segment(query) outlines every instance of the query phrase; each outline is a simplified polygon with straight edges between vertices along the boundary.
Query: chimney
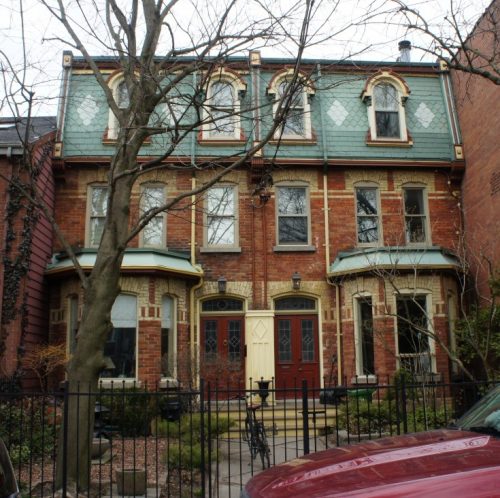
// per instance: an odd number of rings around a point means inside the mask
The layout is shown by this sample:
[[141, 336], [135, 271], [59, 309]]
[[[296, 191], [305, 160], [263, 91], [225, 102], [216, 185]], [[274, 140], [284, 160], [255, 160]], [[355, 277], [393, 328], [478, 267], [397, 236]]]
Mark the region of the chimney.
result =
[[398, 47], [400, 52], [400, 56], [398, 57], [397, 62], [400, 62], [407, 63], [411, 62], [411, 42], [407, 40], [403, 40], [399, 42]]

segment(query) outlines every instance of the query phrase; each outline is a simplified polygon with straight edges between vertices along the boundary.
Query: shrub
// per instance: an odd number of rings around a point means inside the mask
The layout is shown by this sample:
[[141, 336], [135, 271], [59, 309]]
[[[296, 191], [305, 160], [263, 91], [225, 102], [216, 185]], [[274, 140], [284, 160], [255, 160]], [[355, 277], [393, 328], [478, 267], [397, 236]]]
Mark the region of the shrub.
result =
[[154, 395], [134, 387], [135, 388], [106, 390], [96, 399], [103, 406], [110, 410], [105, 416], [107, 422], [112, 430], [117, 431], [124, 437], [132, 437], [149, 435], [151, 422], [159, 413], [157, 404]]
[[0, 435], [7, 447], [14, 464], [27, 463], [32, 459], [36, 460], [42, 456], [51, 457], [55, 444], [60, 420], [52, 409], [54, 405], [48, 405], [46, 398], [36, 399], [18, 399], [12, 401], [0, 403]]

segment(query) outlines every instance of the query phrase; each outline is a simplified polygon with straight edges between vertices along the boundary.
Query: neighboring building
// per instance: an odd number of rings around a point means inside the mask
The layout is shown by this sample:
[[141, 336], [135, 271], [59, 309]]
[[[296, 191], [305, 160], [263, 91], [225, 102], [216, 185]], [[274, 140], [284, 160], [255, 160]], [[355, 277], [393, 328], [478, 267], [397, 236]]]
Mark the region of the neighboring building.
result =
[[[464, 227], [467, 259], [470, 269], [471, 282], [475, 285], [480, 302], [490, 297], [488, 282], [493, 270], [500, 277], [500, 116], [499, 108], [500, 96], [500, 86], [481, 76], [455, 70], [452, 77], [467, 164], [462, 183]], [[486, 57], [473, 56], [471, 64], [486, 67], [487, 59], [498, 68], [500, 61], [500, 41], [498, 29], [500, 21], [500, 0], [493, 0], [476, 25], [466, 42]]]
[[[103, 379], [156, 382], [162, 379], [187, 380], [190, 375], [248, 383], [248, 378], [275, 378], [275, 386], [290, 386], [304, 378], [317, 386], [326, 378], [376, 382], [405, 366], [419, 374], [434, 373], [449, 378], [449, 361], [439, 344], [417, 331], [419, 326], [432, 329], [442, 343], [449, 345], [449, 312], [458, 306], [457, 270], [461, 266], [453, 254], [462, 233], [456, 195], [464, 166], [447, 72], [434, 63], [304, 62], [302, 69], [308, 85], [293, 104], [292, 115], [284, 127], [279, 149], [275, 140], [265, 147], [262, 155], [229, 174], [196, 202], [155, 218], [125, 253], [120, 294], [111, 313], [115, 328], [104, 351], [109, 359]], [[55, 210], [57, 222], [77, 251], [84, 270], [93, 267], [106, 205], [106, 176], [117, 127], [99, 87], [83, 59], [65, 54], [64, 124], [58, 149]], [[248, 108], [250, 101], [271, 104], [289, 75], [289, 61], [262, 60], [256, 51], [248, 58], [230, 59], [208, 86], [208, 100], [217, 92], [227, 99], [218, 108]], [[71, 352], [82, 307], [82, 291], [72, 264], [58, 248], [46, 273], [50, 279], [50, 333], [53, 341], [66, 341]], [[263, 135], [270, 117], [252, 114], [218, 129], [205, 128], [179, 145], [169, 161], [179, 165], [234, 153], [245, 147], [258, 122]], [[208, 180], [211, 172], [169, 169], [144, 174], [137, 183], [131, 203], [131, 216]], [[115, 59], [101, 57], [95, 60], [120, 100], [123, 87]], [[143, 158], [155, 157], [163, 151], [162, 136], [155, 136], [143, 147]]]
[[[2, 258], [2, 266], [0, 272], [0, 305], [1, 309], [0, 342], [0, 377], [11, 377], [20, 372], [23, 355], [32, 352], [36, 346], [48, 342], [48, 292], [44, 276], [45, 269], [52, 256], [52, 228], [45, 217], [35, 208], [10, 184], [11, 180], [23, 183], [29, 193], [31, 180], [50, 210], [53, 205], [54, 187], [52, 169], [52, 152], [56, 126], [56, 117], [34, 117], [28, 123], [26, 119], [0, 118], [0, 195], [2, 199], [0, 215], [0, 247]], [[25, 388], [39, 384], [33, 384], [33, 372], [25, 371], [22, 376]], [[27, 172], [27, 163], [31, 171]]]

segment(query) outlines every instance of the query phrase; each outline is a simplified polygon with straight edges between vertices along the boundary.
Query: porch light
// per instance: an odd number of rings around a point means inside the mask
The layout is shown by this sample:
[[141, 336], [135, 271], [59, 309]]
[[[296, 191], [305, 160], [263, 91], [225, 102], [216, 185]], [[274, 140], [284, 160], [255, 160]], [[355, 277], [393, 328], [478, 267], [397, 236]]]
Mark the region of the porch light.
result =
[[222, 294], [224, 294], [226, 291], [227, 284], [227, 280], [222, 276], [217, 280], [218, 288], [218, 292]]
[[300, 289], [301, 281], [301, 277], [299, 273], [295, 271], [291, 278], [292, 282], [292, 286], [293, 290], [298, 290]]

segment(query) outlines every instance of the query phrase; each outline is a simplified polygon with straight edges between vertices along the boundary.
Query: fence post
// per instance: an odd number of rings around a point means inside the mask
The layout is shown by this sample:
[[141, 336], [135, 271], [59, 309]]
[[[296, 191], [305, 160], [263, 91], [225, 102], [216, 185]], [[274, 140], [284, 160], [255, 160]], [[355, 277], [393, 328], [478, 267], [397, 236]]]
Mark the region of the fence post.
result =
[[309, 435], [309, 429], [308, 406], [308, 391], [307, 380], [303, 378], [302, 383], [302, 402], [303, 424], [304, 451], [304, 455], [310, 454]]
[[63, 498], [66, 498], [67, 494], [67, 463], [68, 441], [68, 430], [69, 408], [69, 383], [67, 380], [64, 382], [63, 413], [63, 445], [62, 452], [63, 450], [62, 465], [62, 494]]
[[404, 375], [403, 374], [401, 381], [402, 395], [401, 394], [402, 411], [403, 423], [403, 427], [404, 435], [408, 433], [407, 407], [406, 379]]
[[205, 478], [206, 480], [205, 470], [206, 466], [205, 457], [205, 426], [204, 422], [205, 406], [205, 401], [204, 397], [205, 391], [205, 384], [204, 379], [200, 379], [200, 423], [201, 453], [200, 457], [201, 465], [200, 463], [201, 471], [201, 496], [205, 497], [206, 489], [206, 485]]

